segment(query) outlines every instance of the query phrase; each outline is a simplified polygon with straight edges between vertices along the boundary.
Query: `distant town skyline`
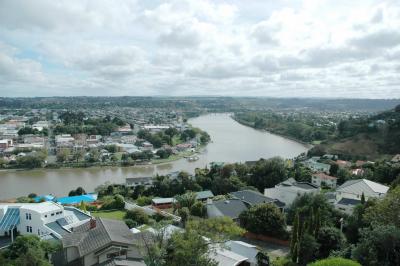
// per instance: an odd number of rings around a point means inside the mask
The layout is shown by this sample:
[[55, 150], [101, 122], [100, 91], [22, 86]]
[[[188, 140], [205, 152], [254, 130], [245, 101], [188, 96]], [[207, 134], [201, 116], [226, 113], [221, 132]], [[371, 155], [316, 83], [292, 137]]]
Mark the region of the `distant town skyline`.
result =
[[205, 1], [187, 0], [165, 1], [98, 1], [5, 0], [0, 2], [0, 97], [72, 96], [226, 96], [302, 97], [341, 98], [400, 98], [400, 2], [395, 0], [378, 1], [368, 0], [293, 0], [271, 1], [258, 0], [250, 1]]

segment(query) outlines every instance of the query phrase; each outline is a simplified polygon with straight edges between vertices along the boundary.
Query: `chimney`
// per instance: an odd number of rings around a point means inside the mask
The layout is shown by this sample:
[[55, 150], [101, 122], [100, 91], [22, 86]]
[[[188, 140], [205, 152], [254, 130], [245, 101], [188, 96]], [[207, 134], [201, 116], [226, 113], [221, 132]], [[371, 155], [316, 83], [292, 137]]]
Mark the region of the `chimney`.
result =
[[96, 227], [96, 220], [93, 218], [92, 217], [90, 221], [89, 224], [90, 222], [90, 227], [88, 228], [93, 229]]

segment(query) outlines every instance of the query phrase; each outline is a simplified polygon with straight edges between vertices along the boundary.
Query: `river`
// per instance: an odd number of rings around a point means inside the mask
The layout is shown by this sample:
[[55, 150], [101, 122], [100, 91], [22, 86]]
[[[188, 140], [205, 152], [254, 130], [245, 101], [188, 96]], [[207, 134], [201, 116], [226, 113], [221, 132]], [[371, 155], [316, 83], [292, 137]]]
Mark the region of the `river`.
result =
[[83, 168], [47, 169], [12, 171], [0, 171], [0, 199], [4, 199], [27, 195], [32, 192], [39, 194], [53, 194], [59, 196], [65, 196], [71, 190], [79, 186], [83, 187], [86, 191], [94, 191], [95, 187], [106, 182], [117, 183], [123, 183], [126, 177], [135, 177], [169, 173], [169, 172], [182, 170], [193, 173], [195, 168], [204, 167], [209, 163], [214, 161], [233, 162], [241, 162], [279, 156], [286, 158], [292, 158], [308, 150], [305, 145], [286, 138], [244, 126], [235, 121], [227, 114], [209, 114], [188, 120], [190, 124], [208, 132], [212, 140], [199, 156], [199, 160], [192, 162], [182, 159], [169, 163], [156, 165], [125, 167], [103, 167]]

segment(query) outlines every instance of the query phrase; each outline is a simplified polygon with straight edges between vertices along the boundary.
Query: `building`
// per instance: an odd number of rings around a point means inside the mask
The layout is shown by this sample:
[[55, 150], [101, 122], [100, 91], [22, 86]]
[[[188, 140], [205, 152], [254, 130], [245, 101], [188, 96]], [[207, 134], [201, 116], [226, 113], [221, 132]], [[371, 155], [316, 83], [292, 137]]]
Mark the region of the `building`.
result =
[[241, 200], [239, 199], [230, 199], [228, 200], [221, 200], [215, 201], [209, 200], [208, 199], [206, 208], [207, 212], [207, 217], [210, 218], [227, 216], [231, 218], [236, 222], [239, 223], [239, 215], [244, 211], [248, 209], [247, 205]]
[[74, 228], [91, 219], [90, 215], [80, 210], [73, 207], [65, 207], [57, 203], [49, 201], [50, 202], [34, 203], [22, 203], [0, 204], [0, 235], [7, 235], [13, 238], [18, 231], [21, 235], [26, 235], [33, 234], [43, 238], [53, 238], [60, 239], [65, 235], [71, 232]]
[[278, 184], [273, 188], [266, 188], [264, 191], [264, 195], [269, 198], [275, 199], [281, 202], [285, 203], [285, 208], [289, 207], [297, 197], [306, 194], [314, 194], [319, 193], [320, 189], [317, 186], [307, 182], [297, 182], [294, 178], [289, 178], [289, 179]]
[[322, 172], [329, 173], [330, 167], [330, 165], [325, 163], [322, 163], [318, 162], [319, 158], [320, 157], [313, 157], [303, 162], [303, 166], [304, 165], [312, 170], [312, 171], [317, 172]]
[[347, 181], [339, 187], [337, 188], [336, 192], [337, 200], [340, 200], [342, 198], [346, 198], [360, 200], [363, 193], [366, 201], [370, 198], [383, 198], [386, 194], [389, 188], [389, 187], [383, 185], [366, 179], [357, 179], [355, 180], [351, 180]]
[[127, 187], [135, 187], [140, 185], [143, 186], [148, 187], [152, 186], [153, 182], [153, 177], [151, 176], [147, 176], [149, 177], [141, 177], [127, 178], [125, 179], [125, 183]]
[[79, 266], [100, 265], [144, 265], [143, 258], [139, 251], [139, 241], [123, 221], [114, 220], [102, 218], [98, 218], [95, 220], [93, 219], [78, 227], [70, 234], [66, 236], [62, 239], [63, 250], [53, 257], [53, 265], [75, 265]]
[[172, 205], [175, 201], [175, 199], [173, 198], [153, 198], [152, 201], [152, 206], [159, 209], [167, 209], [172, 207]]
[[1, 139], [0, 142], [0, 150], [4, 150], [9, 148], [12, 147], [13, 147], [13, 140], [11, 139]]
[[312, 175], [312, 184], [317, 186], [320, 187], [325, 187], [336, 188], [337, 182], [337, 178], [332, 176], [330, 176], [322, 172], [318, 173], [316, 173]]
[[241, 190], [243, 191], [238, 191], [229, 193], [229, 195], [233, 197], [234, 198], [242, 200], [248, 207], [250, 207], [257, 204], [268, 203], [274, 204], [279, 208], [280, 208], [282, 211], [285, 206], [286, 205], [278, 200], [267, 197], [257, 191], [249, 190]]
[[355, 206], [361, 203], [362, 194], [367, 201], [370, 198], [383, 198], [386, 194], [389, 188], [389, 187], [383, 185], [366, 179], [359, 179], [355, 180], [351, 180], [347, 181], [336, 189], [336, 199], [334, 205], [335, 208], [344, 212], [348, 214], [351, 214]]
[[361, 200], [346, 198], [341, 198], [340, 200], [334, 203], [334, 207], [338, 210], [339, 210], [349, 215], [351, 215], [355, 206], [356, 206], [359, 204], [361, 204]]
[[207, 191], [203, 191], [195, 192], [196, 196], [196, 199], [201, 201], [205, 201], [214, 197], [214, 194], [209, 190], [205, 190]]

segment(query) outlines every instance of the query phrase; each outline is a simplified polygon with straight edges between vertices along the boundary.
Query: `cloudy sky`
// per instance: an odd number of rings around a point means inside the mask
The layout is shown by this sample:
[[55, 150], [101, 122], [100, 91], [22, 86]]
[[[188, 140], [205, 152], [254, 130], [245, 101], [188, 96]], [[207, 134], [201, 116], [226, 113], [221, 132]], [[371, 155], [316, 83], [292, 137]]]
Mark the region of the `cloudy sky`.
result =
[[219, 1], [179, 0], [175, 1], [95, 0], [34, 0], [0, 0], [0, 96], [48, 96], [99, 95], [110, 96], [133, 95], [194, 95], [307, 97], [400, 98], [400, 0], [379, 1], [365, 0], [233, 0]]

